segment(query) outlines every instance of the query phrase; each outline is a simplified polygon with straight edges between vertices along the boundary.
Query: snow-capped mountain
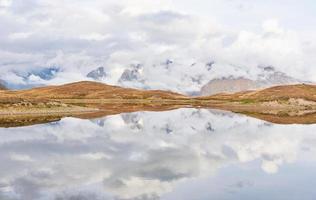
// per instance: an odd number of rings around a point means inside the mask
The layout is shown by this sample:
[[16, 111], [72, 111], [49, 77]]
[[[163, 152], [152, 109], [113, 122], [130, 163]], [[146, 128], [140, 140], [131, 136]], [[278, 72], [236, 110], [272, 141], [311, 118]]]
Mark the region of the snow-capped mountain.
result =
[[244, 68], [232, 65], [227, 65], [219, 64], [214, 61], [202, 62], [194, 62], [191, 64], [184, 64], [167, 58], [166, 61], [150, 66], [141, 64], [133, 65], [123, 71], [117, 82], [117, 84], [127, 87], [134, 87], [144, 89], [160, 89], [171, 90], [189, 95], [209, 95], [224, 92], [231, 93], [245, 90], [256, 89], [286, 84], [304, 83], [305, 82], [289, 76], [285, 72], [278, 71], [274, 66], [268, 66], [246, 67]]
[[96, 69], [91, 71], [86, 75], [88, 78], [92, 78], [92, 79], [100, 81], [105, 79], [107, 75], [106, 71], [105, 73], [105, 69], [104, 67], [100, 67]]
[[21, 77], [26, 81], [37, 79], [50, 80], [54, 78], [60, 70], [58, 67], [49, 67], [45, 68], [33, 69], [29, 71], [19, 71], [15, 70], [13, 71], [16, 75]]
[[35, 70], [30, 72], [29, 74], [28, 72], [28, 78], [30, 78], [32, 76], [37, 76], [41, 78], [42, 79], [46, 80], [50, 80], [54, 78], [60, 70], [60, 68], [56, 67], [47, 67], [49, 68], [44, 68], [38, 71]]
[[141, 64], [137, 64], [135, 65], [131, 65], [131, 68], [129, 69], [125, 69], [121, 76], [120, 77], [118, 81], [120, 83], [125, 84], [127, 82], [138, 82], [142, 84], [144, 84], [145, 81], [143, 75], [142, 77], [143, 66]]
[[57, 77], [59, 72], [61, 72], [61, 68], [53, 66], [55, 67], [52, 67], [36, 68], [29, 70], [11, 70], [7, 72], [1, 80], [1, 84], [5, 87], [9, 89], [26, 89], [38, 86], [42, 86], [45, 85], [44, 81], [49, 81]]
[[[185, 94], [198, 94], [201, 87], [209, 81], [208, 77], [212, 75], [212, 67], [214, 63], [213, 61], [203, 62], [196, 62], [193, 60], [187, 63], [187, 62], [178, 61], [171, 59], [166, 59], [161, 61], [157, 61], [154, 63], [146, 63], [138, 62], [124, 66], [120, 66], [116, 69], [122, 68], [120, 73], [111, 73], [111, 66], [107, 69], [103, 69], [106, 70], [107, 79], [100, 80], [108, 84], [119, 85], [124, 87], [128, 87], [142, 89], [155, 89], [168, 90], [177, 92]], [[97, 81], [100, 81], [99, 76], [93, 76], [100, 73], [100, 69], [98, 68], [94, 69], [88, 73], [89, 77]]]
[[77, 81], [88, 80], [93, 80], [102, 82], [108, 84], [140, 89], [154, 89], [167, 90], [189, 95], [209, 95], [224, 92], [230, 93], [245, 90], [262, 88], [277, 85], [284, 84], [299, 83], [303, 82], [288, 75], [271, 66], [249, 66], [241, 67], [236, 65], [224, 63], [210, 59], [201, 60], [195, 59], [182, 60], [178, 59], [164, 58], [166, 59], [158, 59], [153, 62], [130, 62], [133, 64], [101, 63], [97, 66], [80, 66], [69, 69], [67, 66], [53, 67], [32, 68], [28, 70], [12, 70], [0, 77], [5, 83], [4, 85], [11, 89], [19, 89], [45, 85], [60, 84]]

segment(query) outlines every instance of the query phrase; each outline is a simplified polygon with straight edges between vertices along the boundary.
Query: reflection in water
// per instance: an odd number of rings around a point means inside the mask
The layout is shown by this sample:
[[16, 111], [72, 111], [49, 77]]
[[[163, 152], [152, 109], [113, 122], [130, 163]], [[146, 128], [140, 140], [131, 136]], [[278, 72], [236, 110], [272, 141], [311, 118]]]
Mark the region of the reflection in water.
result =
[[94, 120], [83, 120], [72, 118], [66, 118], [54, 123], [18, 128], [0, 129], [0, 199], [16, 199], [20, 200], [47, 199], [61, 200], [68, 199], [82, 200], [105, 199], [314, 199], [313, 184], [316, 177], [313, 168], [316, 164], [314, 158], [316, 138], [316, 125], [276, 125], [243, 116], [217, 111], [189, 109], [181, 109], [165, 112], [141, 112], [116, 115]]

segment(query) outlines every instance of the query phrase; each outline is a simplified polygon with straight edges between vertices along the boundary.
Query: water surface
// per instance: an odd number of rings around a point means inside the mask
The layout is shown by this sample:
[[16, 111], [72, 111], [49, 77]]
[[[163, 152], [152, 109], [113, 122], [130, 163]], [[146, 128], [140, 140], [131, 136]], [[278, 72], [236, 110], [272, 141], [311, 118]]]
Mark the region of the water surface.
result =
[[92, 120], [85, 120], [73, 118], [65, 118], [58, 122], [17, 128], [0, 128], [0, 200], [51, 200], [156, 199], [169, 200], [176, 199], [189, 200], [222, 199], [226, 200], [235, 199], [316, 199], [316, 193], [314, 186], [316, 182], [316, 125], [278, 125], [240, 115], [215, 110], [195, 109], [188, 108], [162, 112], [141, 112], [120, 114]]

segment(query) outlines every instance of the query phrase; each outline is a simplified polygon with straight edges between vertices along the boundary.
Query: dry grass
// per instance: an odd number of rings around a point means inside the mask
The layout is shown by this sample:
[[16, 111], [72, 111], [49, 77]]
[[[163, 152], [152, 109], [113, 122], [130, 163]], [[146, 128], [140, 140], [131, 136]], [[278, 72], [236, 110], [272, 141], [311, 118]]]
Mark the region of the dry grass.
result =
[[33, 99], [37, 98], [46, 99], [183, 99], [187, 98], [186, 96], [172, 92], [167, 91], [155, 90], [140, 90], [118, 87], [95, 82], [85, 81], [58, 86], [53, 86], [37, 88], [27, 90], [13, 91], [2, 91], [1, 95], [5, 97], [11, 97], [27, 99]]
[[304, 116], [308, 116], [306, 122], [311, 123], [315, 118], [310, 116], [316, 113], [316, 86], [303, 84], [299, 85], [281, 86], [255, 91], [246, 91], [233, 94], [218, 94], [213, 96], [192, 98], [173, 92], [157, 90], [142, 90], [130, 89], [93, 82], [84, 81], [58, 86], [52, 86], [16, 91], [0, 90], [0, 116], [9, 115], [29, 115], [52, 116], [56, 115], [61, 116], [84, 116], [87, 118], [100, 117], [105, 115], [146, 110], [152, 110], [157, 111], [173, 109], [181, 107], [216, 108], [245, 114], [262, 119], [274, 122], [276, 118], [286, 124], [286, 121], [304, 123]]
[[207, 97], [201, 97], [198, 99], [216, 99], [232, 101], [236, 101], [249, 100], [259, 102], [264, 101], [285, 100], [289, 100], [290, 98], [299, 99], [303, 99], [312, 101], [316, 101], [316, 85], [300, 84], [296, 84], [298, 85], [289, 85], [277, 86], [261, 90], [253, 91], [246, 91], [240, 92], [233, 94], [219, 94]]

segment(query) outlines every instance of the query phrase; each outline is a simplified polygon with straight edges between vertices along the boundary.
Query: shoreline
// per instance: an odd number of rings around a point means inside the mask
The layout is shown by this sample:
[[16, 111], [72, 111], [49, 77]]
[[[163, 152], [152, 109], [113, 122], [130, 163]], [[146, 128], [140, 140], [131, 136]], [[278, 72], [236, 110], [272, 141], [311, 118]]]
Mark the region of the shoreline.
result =
[[[294, 124], [292, 123], [307, 124], [316, 123], [316, 102], [299, 99], [290, 99], [287, 101], [278, 102], [278, 101], [251, 102], [219, 100], [183, 99], [176, 100], [172, 99], [157, 100], [131, 99], [53, 99], [53, 102], [47, 102], [40, 107], [24, 101], [24, 102], [15, 106], [8, 104], [5, 106], [0, 104], [0, 122], [8, 121], [13, 123], [14, 119], [22, 119], [27, 121], [27, 117], [36, 120], [36, 118], [56, 118], [60, 119], [64, 117], [74, 117], [79, 118], [92, 119], [115, 114], [143, 111], [163, 111], [181, 108], [212, 109], [216, 109], [241, 114], [274, 123], [285, 124]], [[53, 107], [44, 107], [48, 105]], [[10, 118], [7, 120], [4, 118]]]
[[201, 109], [218, 109], [242, 114], [272, 122], [277, 118], [280, 123], [288, 123], [286, 120], [291, 118], [290, 123], [316, 123], [316, 91], [316, 86], [303, 84], [277, 86], [261, 90], [253, 91], [247, 91], [231, 94], [220, 94], [209, 96], [191, 97], [168, 91], [156, 90], [140, 90], [108, 85], [97, 82], [82, 81], [58, 86], [49, 86], [17, 91], [0, 91], [0, 116], [3, 121], [6, 116], [13, 118], [28, 116], [34, 117], [39, 116], [58, 116], [62, 117], [67, 116], [94, 118], [128, 112], [147, 111], [161, 111], [187, 107]]

